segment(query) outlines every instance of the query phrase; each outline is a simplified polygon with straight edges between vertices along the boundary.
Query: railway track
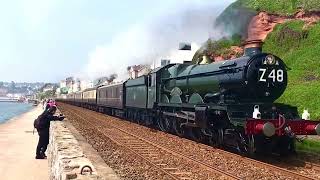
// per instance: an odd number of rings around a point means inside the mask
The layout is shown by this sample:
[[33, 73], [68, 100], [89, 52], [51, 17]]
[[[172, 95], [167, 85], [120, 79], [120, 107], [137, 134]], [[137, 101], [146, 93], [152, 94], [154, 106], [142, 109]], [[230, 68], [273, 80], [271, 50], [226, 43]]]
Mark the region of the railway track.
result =
[[[138, 153], [137, 155], [145, 160], [154, 166], [159, 168], [174, 179], [188, 179], [192, 178], [193, 173], [189, 171], [181, 171], [183, 170], [169, 165], [171, 163], [163, 163], [163, 160], [161, 158], [164, 152], [168, 154], [172, 155], [177, 158], [184, 159], [184, 161], [188, 161], [189, 164], [192, 163], [197, 166], [216, 173], [228, 179], [242, 179], [242, 177], [237, 176], [215, 167], [208, 163], [206, 163], [183, 153], [175, 151], [167, 147], [165, 147], [161, 144], [152, 142], [149, 140], [131, 132], [128, 132], [128, 129], [124, 129], [120, 126], [108, 123], [108, 128], [104, 128], [106, 136], [134, 153]], [[316, 179], [311, 177], [273, 165], [252, 159], [244, 157], [225, 151], [218, 149], [213, 150], [218, 151], [224, 155], [222, 156], [228, 156], [231, 158], [237, 158], [240, 160], [256, 166], [262, 168], [266, 168], [272, 171], [276, 171], [280, 173], [293, 179]], [[68, 111], [72, 108], [71, 113], [75, 116], [82, 119], [88, 123], [93, 124], [98, 127], [101, 122], [103, 117], [106, 118], [106, 116], [97, 113], [92, 111], [86, 110], [89, 112], [84, 113], [82, 108], [67, 105]], [[85, 117], [90, 117], [90, 119], [94, 119], [94, 121], [88, 121]], [[313, 163], [313, 167], [319, 167], [319, 166]], [[102, 118], [97, 118], [96, 116], [100, 117]]]
[[[169, 156], [172, 157], [182, 159], [187, 162], [188, 166], [193, 168], [198, 167], [203, 171], [200, 173], [204, 173], [204, 171], [208, 171], [207, 174], [210, 175], [215, 175], [211, 178], [218, 177], [221, 179], [235, 179], [240, 180], [241, 178], [226, 172], [224, 172], [215, 167], [213, 167], [207, 164], [186, 156], [180, 153], [175, 152], [169, 149], [156, 144], [119, 128], [115, 126], [110, 126], [107, 128], [101, 128], [97, 130], [116, 143], [127, 149], [127, 150], [136, 155], [151, 165], [155, 167], [168, 176], [173, 179], [177, 179], [184, 180], [193, 179], [197, 178], [197, 174], [195, 174], [190, 170], [185, 171], [169, 162], [173, 160], [168, 160], [163, 157]], [[67, 110], [75, 116], [92, 126], [96, 126], [92, 122], [88, 121], [85, 117], [78, 115], [82, 113]]]

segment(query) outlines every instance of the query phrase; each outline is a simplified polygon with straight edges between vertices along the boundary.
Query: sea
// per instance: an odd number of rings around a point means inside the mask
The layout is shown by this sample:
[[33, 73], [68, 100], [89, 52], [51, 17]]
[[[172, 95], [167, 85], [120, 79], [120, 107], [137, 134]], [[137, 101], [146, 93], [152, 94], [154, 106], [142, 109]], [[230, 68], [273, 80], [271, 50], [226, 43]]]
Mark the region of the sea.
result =
[[5, 122], [16, 116], [18, 116], [26, 112], [27, 112], [33, 108], [32, 104], [25, 103], [13, 102], [0, 102], [0, 124]]

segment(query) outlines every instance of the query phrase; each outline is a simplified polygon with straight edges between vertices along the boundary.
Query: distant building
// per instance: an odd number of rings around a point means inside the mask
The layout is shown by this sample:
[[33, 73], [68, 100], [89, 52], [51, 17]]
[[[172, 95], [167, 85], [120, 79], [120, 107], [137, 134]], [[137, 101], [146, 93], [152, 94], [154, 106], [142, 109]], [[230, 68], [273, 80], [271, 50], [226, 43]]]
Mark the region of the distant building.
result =
[[44, 89], [41, 91], [45, 92], [52, 91], [54, 90], [54, 85], [52, 84], [47, 84], [42, 88]]
[[0, 89], [0, 97], [5, 97], [7, 95], [8, 91], [8, 89], [3, 87], [1, 88]]
[[69, 77], [67, 78], [66, 79], [66, 87], [68, 88], [69, 92], [72, 91], [70, 92], [74, 91], [71, 89], [73, 89], [73, 85], [75, 82], [73, 77]]
[[57, 95], [57, 96], [61, 94], [61, 88], [59, 86], [56, 90], [55, 94]]
[[8, 96], [6, 97], [13, 98], [19, 98], [23, 96], [23, 94], [16, 93], [14, 94], [10, 93], [6, 95]]
[[63, 97], [64, 94], [68, 94], [80, 91], [82, 91], [88, 88], [92, 88], [93, 87], [93, 83], [92, 81], [84, 80], [80, 80], [79, 78], [75, 79], [73, 77], [69, 77], [64, 80], [62, 80], [60, 81], [60, 85], [58, 89], [57, 88], [58, 93], [56, 93], [57, 97]]
[[127, 69], [129, 76], [130, 79], [134, 79], [141, 76], [148, 74], [151, 70], [151, 69], [150, 65], [135, 65], [133, 66], [129, 66]]
[[93, 86], [93, 82], [91, 81], [81, 80], [80, 83], [80, 90], [82, 91], [88, 88], [92, 88]]
[[73, 84], [72, 87], [72, 92], [77, 92], [81, 90], [80, 85], [81, 84], [80, 79], [76, 79]]
[[60, 86], [58, 87], [62, 88], [67, 87], [66, 80], [61, 80], [60, 82]]
[[69, 93], [75, 92], [73, 90], [73, 88], [75, 81], [73, 77], [70, 77], [66, 78], [65, 82], [66, 80], [66, 86], [68, 90], [68, 94]]

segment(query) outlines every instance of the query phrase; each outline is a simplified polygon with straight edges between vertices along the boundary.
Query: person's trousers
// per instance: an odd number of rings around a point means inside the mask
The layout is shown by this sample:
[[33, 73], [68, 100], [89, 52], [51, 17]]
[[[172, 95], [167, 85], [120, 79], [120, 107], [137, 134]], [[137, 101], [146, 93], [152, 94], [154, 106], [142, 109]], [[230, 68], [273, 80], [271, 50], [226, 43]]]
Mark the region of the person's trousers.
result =
[[39, 137], [39, 139], [36, 151], [36, 155], [39, 156], [44, 154], [46, 150], [49, 143], [49, 129], [43, 129], [45, 130], [40, 130], [38, 131]]

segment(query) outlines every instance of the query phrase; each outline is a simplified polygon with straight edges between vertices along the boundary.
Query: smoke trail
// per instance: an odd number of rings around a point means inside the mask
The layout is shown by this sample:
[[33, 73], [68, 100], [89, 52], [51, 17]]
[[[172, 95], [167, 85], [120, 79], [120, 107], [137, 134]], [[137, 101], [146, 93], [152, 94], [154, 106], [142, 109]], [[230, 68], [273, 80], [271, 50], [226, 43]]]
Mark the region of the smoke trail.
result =
[[[91, 78], [95, 78], [112, 74], [118, 74], [118, 79], [126, 79], [127, 75], [126, 70], [128, 66], [139, 64], [153, 64], [154, 62], [158, 65], [160, 59], [171, 59], [171, 62], [180, 62], [183, 60], [191, 60], [194, 53], [201, 44], [209, 38], [217, 39], [227, 35], [226, 34], [214, 27], [215, 17], [222, 11], [224, 7], [210, 4], [200, 5], [191, 4], [180, 7], [180, 11], [151, 19], [153, 22], [137, 24], [129, 29], [125, 32], [120, 33], [113, 39], [111, 43], [97, 46], [93, 51], [89, 53], [89, 61], [86, 68], [87, 75]], [[190, 42], [193, 46], [191, 52], [186, 52], [178, 51], [178, 46], [180, 42]]]

